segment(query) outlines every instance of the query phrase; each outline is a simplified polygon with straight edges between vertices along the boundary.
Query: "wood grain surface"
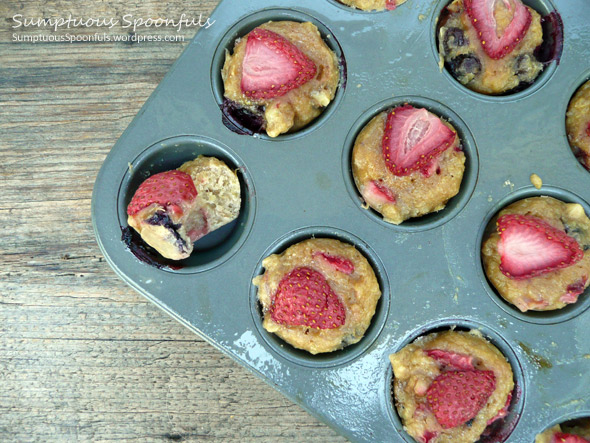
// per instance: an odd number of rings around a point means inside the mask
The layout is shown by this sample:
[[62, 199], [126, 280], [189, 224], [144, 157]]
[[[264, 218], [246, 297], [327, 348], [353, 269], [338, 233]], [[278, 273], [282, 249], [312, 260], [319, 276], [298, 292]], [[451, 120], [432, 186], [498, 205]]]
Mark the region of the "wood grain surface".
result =
[[[68, 1], [64, 0], [0, 0], [0, 236], [0, 441], [283, 441], [336, 442], [344, 439], [157, 309], [120, 280], [106, 264], [95, 241], [90, 218], [91, 193], [97, 172], [112, 146], [195, 33], [195, 28], [181, 30], [184, 42], [125, 43], [121, 42], [14, 42], [26, 35], [89, 35], [106, 32], [109, 36], [129, 34], [120, 25], [108, 30], [98, 27], [53, 30], [13, 27], [15, 13], [30, 18], [81, 17], [121, 18], [126, 14], [147, 18], [209, 15], [218, 2], [214, 0], [188, 1], [130, 0]], [[175, 35], [176, 30], [164, 28], [136, 31], [146, 35]]]

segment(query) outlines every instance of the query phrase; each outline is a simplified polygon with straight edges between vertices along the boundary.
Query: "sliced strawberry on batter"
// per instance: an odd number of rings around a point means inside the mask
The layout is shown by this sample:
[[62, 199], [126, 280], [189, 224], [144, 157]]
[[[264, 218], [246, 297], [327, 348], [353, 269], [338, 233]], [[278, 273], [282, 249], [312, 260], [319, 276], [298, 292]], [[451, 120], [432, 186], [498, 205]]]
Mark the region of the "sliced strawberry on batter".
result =
[[294, 326], [302, 325], [319, 329], [334, 329], [342, 326], [345, 322], [346, 315], [344, 306], [321, 273], [307, 267], [300, 267], [292, 270], [281, 280], [274, 296], [270, 310], [271, 317], [276, 323]]
[[314, 258], [319, 258], [327, 263], [336, 270], [345, 274], [349, 275], [354, 272], [354, 264], [349, 260], [343, 257], [330, 255], [323, 252], [318, 251], [313, 254]]
[[508, 415], [511, 399], [512, 401], [512, 393], [509, 393], [506, 400], [505, 404], [495, 416], [489, 420], [488, 420], [487, 424], [488, 426], [498, 420], [502, 419]]
[[587, 277], [582, 277], [581, 279], [567, 286], [565, 294], [560, 297], [560, 301], [561, 301], [567, 304], [575, 303], [577, 300], [579, 295], [583, 293], [586, 287]]
[[427, 401], [439, 424], [445, 429], [453, 428], [461, 425], [474, 418], [477, 414], [486, 404], [496, 385], [494, 373], [490, 371], [468, 370], [464, 371], [447, 371], [437, 376], [430, 386], [427, 393]]
[[425, 109], [419, 109], [407, 104], [394, 109], [388, 114], [382, 141], [382, 154], [387, 167], [395, 176], [406, 176], [419, 169], [424, 175], [428, 175], [431, 163], [443, 152], [453, 144], [456, 134], [437, 117]]
[[399, 4], [403, 3], [407, 0], [386, 0], [386, 2], [385, 6], [387, 10], [395, 10]]
[[463, 370], [467, 370], [474, 369], [473, 361], [473, 357], [468, 355], [439, 349], [430, 349], [424, 351], [427, 355], [443, 365], [452, 367], [456, 369]]
[[436, 438], [439, 434], [438, 432], [434, 432], [429, 430], [426, 430], [422, 436], [421, 438], [421, 442], [424, 443], [428, 443], [432, 440]]
[[297, 47], [283, 36], [269, 30], [261, 28], [256, 28], [248, 34], [245, 53], [242, 66], [241, 91], [248, 97], [254, 99], [268, 99], [281, 96], [294, 89], [299, 87], [315, 77], [317, 72], [314, 62]]
[[191, 201], [197, 196], [197, 191], [190, 175], [180, 171], [172, 170], [153, 175], [147, 179], [139, 186], [127, 208], [127, 215], [134, 215], [143, 209], [155, 203], [160, 205], [176, 215], [182, 215], [182, 210], [178, 204]]
[[580, 436], [572, 434], [560, 432], [556, 432], [553, 436], [552, 443], [590, 443], [590, 441]]
[[519, 0], [502, 0], [503, 6], [512, 12], [512, 19], [509, 25], [501, 32], [498, 27], [495, 16], [495, 12], [496, 4], [501, 0], [464, 0], [466, 11], [473, 25], [478, 33], [479, 40], [484, 50], [489, 57], [493, 59], [501, 59], [512, 51], [519, 43], [525, 35], [529, 28], [532, 20], [531, 13], [523, 3]]
[[517, 280], [530, 278], [570, 266], [574, 264], [583, 258], [583, 252], [576, 240], [560, 230], [555, 228], [540, 218], [526, 215], [510, 214], [498, 218], [497, 227], [500, 237], [498, 244], [498, 249], [501, 259], [500, 269], [506, 276]]
[[392, 190], [384, 185], [383, 183], [378, 181], [373, 180], [363, 189], [363, 195], [367, 201], [371, 203], [374, 202], [379, 204], [396, 203], [396, 197]]

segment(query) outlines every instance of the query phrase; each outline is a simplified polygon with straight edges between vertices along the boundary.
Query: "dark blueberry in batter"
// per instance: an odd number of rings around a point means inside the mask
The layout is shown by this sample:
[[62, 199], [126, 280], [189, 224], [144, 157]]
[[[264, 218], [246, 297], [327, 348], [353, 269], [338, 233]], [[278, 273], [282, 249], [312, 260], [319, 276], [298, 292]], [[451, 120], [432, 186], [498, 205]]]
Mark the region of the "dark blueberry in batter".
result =
[[535, 72], [535, 64], [536, 60], [532, 54], [522, 54], [515, 59], [514, 66], [515, 73], [521, 80], [526, 81], [530, 81], [531, 76], [531, 72]]
[[478, 58], [473, 55], [463, 54], [465, 55], [460, 55], [452, 59], [449, 64], [450, 69], [453, 75], [459, 79], [463, 79], [467, 82], [480, 73], [482, 69], [482, 65]]
[[222, 122], [227, 128], [236, 133], [242, 135], [252, 135], [256, 133], [264, 133], [265, 125], [263, 108], [260, 107], [254, 112], [242, 107], [233, 101], [224, 98], [223, 104], [220, 107], [222, 114]]
[[174, 236], [176, 240], [176, 244], [177, 248], [181, 251], [186, 251], [187, 247], [186, 243], [179, 234], [178, 231], [182, 225], [178, 224], [174, 224], [167, 213], [160, 212], [156, 212], [153, 216], [146, 220], [147, 223], [153, 225], [159, 225], [164, 227], [168, 229]]
[[445, 29], [443, 39], [443, 49], [446, 54], [450, 53], [452, 49], [464, 46], [469, 43], [463, 31], [456, 27], [450, 27]]

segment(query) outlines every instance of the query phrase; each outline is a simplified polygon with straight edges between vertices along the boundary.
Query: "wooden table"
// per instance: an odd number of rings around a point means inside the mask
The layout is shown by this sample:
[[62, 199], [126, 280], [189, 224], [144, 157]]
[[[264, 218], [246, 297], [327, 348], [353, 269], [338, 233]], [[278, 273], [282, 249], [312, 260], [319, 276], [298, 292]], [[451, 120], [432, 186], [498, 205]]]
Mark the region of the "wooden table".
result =
[[[121, 18], [130, 13], [135, 18], [169, 18], [209, 16], [217, 0], [168, 1], [152, 0], [130, 1], [0, 0], [0, 208], [0, 441], [152, 440], [159, 441], [346, 441], [156, 308], [119, 279], [105, 262], [95, 242], [90, 215], [91, 194], [96, 174], [112, 146], [195, 33], [195, 27], [176, 32], [173, 28], [139, 29], [137, 35], [182, 35], [185, 42], [124, 43], [120, 42], [14, 42], [15, 36], [90, 36], [94, 34], [129, 35]], [[116, 18], [122, 23], [108, 30], [103, 27], [61, 29], [13, 27], [18, 13], [24, 18], [68, 17], [71, 12], [73, 18]]]

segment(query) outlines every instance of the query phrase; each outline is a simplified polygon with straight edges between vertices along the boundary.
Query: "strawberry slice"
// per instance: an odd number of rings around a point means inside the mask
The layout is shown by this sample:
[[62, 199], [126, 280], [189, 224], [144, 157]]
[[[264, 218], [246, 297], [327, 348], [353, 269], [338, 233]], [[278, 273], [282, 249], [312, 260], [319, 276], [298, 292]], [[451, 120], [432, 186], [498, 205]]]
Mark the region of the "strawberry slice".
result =
[[197, 195], [197, 191], [190, 175], [180, 171], [172, 170], [153, 175], [147, 179], [139, 186], [127, 208], [127, 214], [132, 216], [154, 203], [159, 204], [171, 212], [179, 216], [182, 216], [182, 210], [178, 205], [183, 202], [188, 202], [193, 200]]
[[318, 251], [313, 254], [314, 258], [317, 257], [326, 262], [336, 270], [345, 274], [349, 275], [354, 272], [354, 264], [349, 260], [343, 257], [330, 255], [323, 252]]
[[446, 366], [450, 366], [456, 369], [461, 370], [467, 370], [474, 369], [473, 361], [473, 357], [468, 355], [437, 349], [429, 349], [424, 352], [430, 357], [434, 359], [438, 362]]
[[570, 266], [582, 259], [584, 254], [576, 240], [562, 231], [555, 228], [540, 218], [526, 215], [509, 214], [500, 217], [496, 225], [501, 238], [498, 244], [498, 251], [501, 257], [500, 270], [508, 277], [518, 280], [530, 278]]
[[439, 424], [445, 429], [453, 428], [463, 424], [475, 417], [480, 410], [484, 407], [495, 388], [495, 374], [491, 371], [468, 370], [464, 371], [448, 371], [438, 375], [427, 390], [427, 401]]
[[274, 296], [270, 310], [271, 317], [276, 323], [295, 326], [303, 325], [320, 329], [334, 329], [342, 326], [345, 322], [346, 315], [344, 306], [321, 273], [306, 267], [302, 267], [294, 269], [281, 280]]
[[241, 91], [248, 97], [254, 99], [268, 99], [281, 96], [294, 89], [299, 87], [315, 77], [317, 69], [313, 61], [308, 57], [296, 46], [284, 37], [274, 32], [261, 28], [257, 28], [248, 34], [245, 53], [242, 66]]
[[406, 176], [417, 170], [421, 170], [424, 175], [428, 174], [430, 164], [453, 143], [456, 134], [436, 116], [424, 109], [418, 109], [406, 104], [391, 111], [387, 117], [384, 134], [382, 140], [382, 155], [389, 170], [396, 176]]
[[505, 404], [498, 412], [494, 417], [489, 420], [488, 420], [487, 424], [488, 426], [497, 421], [506, 417], [508, 415], [511, 399], [512, 401], [512, 393], [509, 393], [506, 400]]
[[385, 6], [387, 10], [394, 10], [397, 8], [398, 4], [397, 0], [386, 0], [386, 2]]
[[464, 0], [464, 4], [468, 15], [473, 25], [477, 31], [480, 42], [484, 50], [489, 57], [496, 60], [502, 58], [511, 52], [518, 44], [527, 32], [532, 20], [531, 13], [523, 3], [519, 0], [503, 0], [504, 7], [513, 12], [512, 20], [508, 26], [501, 32], [498, 28], [494, 12], [495, 12], [496, 4], [499, 0]]
[[567, 304], [575, 303], [577, 300], [579, 295], [583, 293], [585, 289], [586, 285], [587, 277], [583, 276], [582, 278], [571, 284], [567, 286], [565, 294], [560, 297], [560, 301], [561, 301]]
[[439, 433], [435, 431], [426, 430], [422, 436], [421, 438], [421, 442], [424, 443], [428, 443], [439, 435]]
[[396, 197], [392, 190], [384, 185], [378, 181], [372, 180], [365, 188], [363, 194], [368, 202], [373, 202], [381, 204], [396, 203]]
[[580, 436], [568, 433], [556, 432], [553, 436], [552, 443], [590, 443], [590, 441]]

